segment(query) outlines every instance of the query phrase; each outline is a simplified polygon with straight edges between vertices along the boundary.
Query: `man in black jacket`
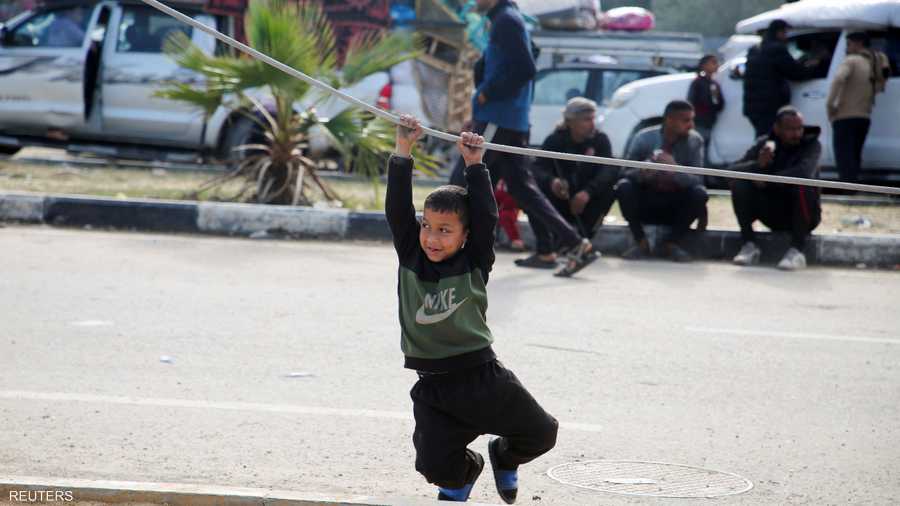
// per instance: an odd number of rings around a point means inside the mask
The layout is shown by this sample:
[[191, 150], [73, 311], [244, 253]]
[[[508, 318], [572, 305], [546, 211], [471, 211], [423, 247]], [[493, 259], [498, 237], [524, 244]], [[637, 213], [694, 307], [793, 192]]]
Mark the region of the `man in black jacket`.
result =
[[[739, 265], [752, 265], [758, 263], [760, 254], [753, 229], [753, 222], [759, 220], [773, 231], [787, 231], [791, 233], [791, 246], [778, 265], [778, 269], [791, 270], [803, 269], [806, 265], [806, 258], [803, 252], [807, 238], [820, 221], [821, 215], [819, 192], [817, 188], [812, 187], [741, 180], [735, 180], [732, 184], [732, 204], [739, 223], [744, 246], [732, 261]], [[804, 126], [802, 115], [794, 107], [786, 106], [779, 110], [771, 133], [758, 139], [755, 143], [738, 162], [729, 168], [735, 171], [817, 179], [821, 146], [818, 140], [820, 127]]]
[[813, 77], [817, 61], [810, 60], [807, 66], [796, 61], [787, 50], [788, 30], [791, 26], [783, 20], [773, 20], [767, 30], [762, 42], [748, 50], [744, 80], [743, 112], [753, 125], [756, 137], [766, 135], [773, 124], [777, 111], [783, 106], [791, 103], [791, 89], [788, 80], [805, 80]]
[[[540, 188], [557, 211], [585, 238], [591, 239], [611, 207], [615, 197], [613, 188], [619, 176], [619, 167], [543, 158], [538, 158], [532, 170]], [[595, 129], [597, 104], [593, 101], [582, 97], [576, 97], [569, 100], [563, 113], [564, 120], [559, 123], [553, 133], [546, 138], [541, 149], [548, 151], [603, 157], [611, 157], [611, 145], [608, 137]], [[532, 220], [532, 226], [536, 239], [536, 254], [516, 261], [517, 265], [524, 267], [551, 268], [555, 267], [555, 252], [559, 247], [551, 230], [538, 221]]]

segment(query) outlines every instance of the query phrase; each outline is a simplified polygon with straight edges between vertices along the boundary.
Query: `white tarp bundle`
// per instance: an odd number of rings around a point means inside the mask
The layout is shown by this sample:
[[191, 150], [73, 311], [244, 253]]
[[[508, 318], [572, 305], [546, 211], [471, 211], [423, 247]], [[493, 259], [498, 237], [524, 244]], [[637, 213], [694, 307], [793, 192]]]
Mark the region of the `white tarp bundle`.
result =
[[784, 20], [796, 28], [846, 28], [873, 29], [889, 27], [900, 27], [900, 0], [801, 0], [741, 21], [736, 26], [736, 34], [752, 34], [767, 28], [771, 22], [777, 19]]

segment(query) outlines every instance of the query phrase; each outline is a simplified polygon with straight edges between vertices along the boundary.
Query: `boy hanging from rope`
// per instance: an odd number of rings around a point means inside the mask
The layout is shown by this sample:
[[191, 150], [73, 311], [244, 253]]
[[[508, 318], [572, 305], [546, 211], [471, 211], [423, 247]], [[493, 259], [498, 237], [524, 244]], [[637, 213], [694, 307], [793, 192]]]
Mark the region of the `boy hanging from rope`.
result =
[[558, 427], [556, 419], [544, 411], [511, 371], [502, 366], [491, 347], [493, 338], [486, 322], [487, 297], [486, 286], [495, 257], [493, 249], [498, 212], [487, 167], [482, 162], [484, 137], [466, 131], [457, 145], [465, 164], [466, 188], [450, 185], [439, 187], [426, 197], [421, 224], [417, 221], [412, 199], [412, 147], [424, 132], [416, 119], [404, 115], [396, 136], [396, 150], [389, 162], [386, 204], [386, 214], [399, 260], [398, 290], [402, 348], [406, 368], [415, 370], [420, 378], [411, 390], [415, 421], [413, 440], [416, 452], [416, 469], [430, 482], [438, 486], [438, 500], [465, 502], [485, 464], [482, 455], [466, 447], [481, 434], [498, 435], [487, 446], [497, 492], [507, 504], [515, 503], [518, 487], [518, 467], [547, 452], [555, 445]]

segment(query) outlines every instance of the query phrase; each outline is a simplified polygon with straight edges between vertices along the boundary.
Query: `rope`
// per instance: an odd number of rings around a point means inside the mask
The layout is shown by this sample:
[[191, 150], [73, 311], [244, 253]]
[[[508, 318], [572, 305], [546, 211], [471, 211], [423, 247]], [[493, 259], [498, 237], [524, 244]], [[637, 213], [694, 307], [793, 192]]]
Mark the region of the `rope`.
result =
[[[900, 195], [900, 188], [764, 174], [737, 172], [725, 170], [664, 164], [548, 151], [489, 143], [484, 143], [483, 148], [513, 154], [563, 160], [660, 171], [664, 171], [704, 176], [709, 176], [805, 186], [894, 195]], [[155, 0], [141, 0], [145, 3], [185, 23], [214, 37], [220, 41], [240, 51], [312, 86], [334, 95], [347, 102], [395, 124], [401, 124], [399, 115], [380, 109], [313, 78], [258, 51]], [[423, 126], [424, 134], [446, 141], [455, 143], [459, 140], [458, 136]]]

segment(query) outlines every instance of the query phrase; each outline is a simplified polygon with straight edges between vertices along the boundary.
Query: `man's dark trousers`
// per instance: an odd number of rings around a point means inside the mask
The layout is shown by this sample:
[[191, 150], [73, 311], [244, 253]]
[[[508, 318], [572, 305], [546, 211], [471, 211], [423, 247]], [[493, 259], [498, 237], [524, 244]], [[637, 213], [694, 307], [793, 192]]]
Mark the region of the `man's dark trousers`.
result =
[[[501, 178], [505, 181], [509, 193], [526, 214], [533, 229], [540, 227], [550, 231], [562, 247], [570, 248], [578, 244], [581, 239], [578, 233], [559, 213], [540, 190], [523, 156], [490, 150], [485, 153], [484, 161], [491, 175], [494, 187]], [[518, 147], [527, 146], [528, 133], [501, 128], [497, 128], [496, 132], [487, 142]], [[460, 158], [451, 175], [450, 183], [465, 187], [464, 172], [464, 161]], [[472, 128], [477, 134], [483, 134], [488, 124], [477, 121]], [[538, 249], [539, 255], [552, 253], [553, 249], [542, 251]]]
[[471, 474], [474, 456], [466, 447], [481, 434], [501, 435], [498, 464], [501, 469], [513, 470], [549, 451], [555, 445], [559, 423], [539, 405], [512, 372], [502, 366], [497, 359], [476, 367], [448, 373], [422, 376], [409, 393], [413, 401], [415, 424], [413, 440], [416, 451], [416, 468], [430, 483], [447, 488], [462, 488]]
[[671, 229], [670, 235], [666, 238], [667, 242], [679, 242], [689, 231], [691, 223], [703, 214], [708, 198], [705, 188], [699, 185], [676, 191], [656, 191], [624, 177], [616, 184], [616, 193], [623, 216], [627, 220], [634, 239], [638, 242], [646, 238], [642, 223], [669, 225]]
[[790, 231], [792, 246], [802, 251], [811, 232], [820, 223], [821, 213], [818, 189], [811, 187], [766, 183], [763, 188], [756, 187], [754, 182], [741, 180], [732, 182], [732, 204], [741, 229], [742, 240], [746, 242], [755, 241], [755, 234], [751, 226], [755, 220], [761, 221], [765, 226], [774, 231]]
[[864, 143], [870, 127], [870, 118], [848, 118], [832, 122], [835, 160], [841, 181], [857, 182], [860, 169]]
[[[615, 199], [614, 181], [599, 194], [591, 197], [580, 215], [574, 215], [571, 211], [569, 201], [557, 197], [551, 194], [549, 188], [544, 192], [550, 202], [563, 218], [576, 228], [582, 237], [593, 239], [596, 229], [601, 225], [600, 220], [607, 215]], [[539, 223], [533, 222], [532, 227], [536, 240], [536, 248], [538, 252], [558, 250], [560, 246], [551, 231]], [[579, 190], [570, 190], [571, 196], [577, 194]]]
[[748, 118], [754, 129], [755, 139], [768, 134], [772, 129], [778, 111], [773, 111], [770, 113], [762, 113]]

